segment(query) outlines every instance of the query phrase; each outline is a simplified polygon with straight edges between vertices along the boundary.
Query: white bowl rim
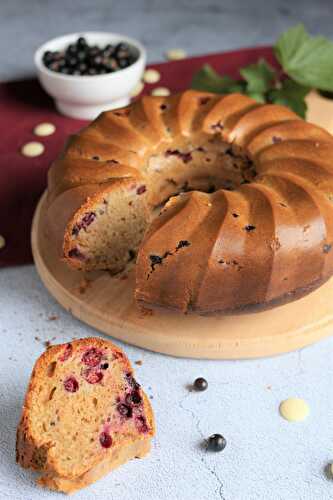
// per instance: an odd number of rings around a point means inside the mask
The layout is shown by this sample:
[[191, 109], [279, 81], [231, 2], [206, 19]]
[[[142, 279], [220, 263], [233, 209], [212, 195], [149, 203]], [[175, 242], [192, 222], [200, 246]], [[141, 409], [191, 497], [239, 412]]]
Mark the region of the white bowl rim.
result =
[[[136, 66], [140, 65], [146, 61], [146, 51], [143, 45], [137, 40], [129, 36], [114, 32], [94, 31], [83, 31], [81, 32], [74, 32], [59, 36], [48, 40], [38, 47], [34, 54], [34, 63], [38, 70], [53, 78], [66, 81], [80, 82], [85, 81], [95, 81], [98, 79], [115, 78], [121, 76], [126, 76], [127, 73]], [[135, 62], [126, 68], [122, 68], [114, 72], [100, 75], [69, 75], [58, 73], [47, 68], [42, 60], [43, 53], [48, 50], [47, 47], [50, 43], [65, 41], [68, 39], [83, 36], [81, 37], [99, 36], [109, 36], [119, 38], [119, 41], [123, 41], [133, 46], [138, 50], [139, 56]]]

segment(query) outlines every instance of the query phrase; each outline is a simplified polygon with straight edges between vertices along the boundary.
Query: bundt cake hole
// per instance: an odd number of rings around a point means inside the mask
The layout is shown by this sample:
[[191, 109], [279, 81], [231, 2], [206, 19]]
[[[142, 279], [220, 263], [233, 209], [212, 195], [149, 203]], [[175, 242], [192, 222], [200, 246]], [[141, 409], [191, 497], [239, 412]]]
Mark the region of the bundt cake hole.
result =
[[208, 139], [204, 136], [200, 136], [191, 141], [176, 143], [151, 155], [147, 161], [146, 171], [152, 187], [149, 194], [150, 202], [155, 207], [164, 203], [172, 196], [176, 195], [183, 191], [196, 190], [211, 193], [220, 189], [233, 190], [243, 184], [251, 181], [255, 178], [256, 173], [252, 163], [246, 155], [244, 150], [221, 140], [221, 136], [217, 135]]

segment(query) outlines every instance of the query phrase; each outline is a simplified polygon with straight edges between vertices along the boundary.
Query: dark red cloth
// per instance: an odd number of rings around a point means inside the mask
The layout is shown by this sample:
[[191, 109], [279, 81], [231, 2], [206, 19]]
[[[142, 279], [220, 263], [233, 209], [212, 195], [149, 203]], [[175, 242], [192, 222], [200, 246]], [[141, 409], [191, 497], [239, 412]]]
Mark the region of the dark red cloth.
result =
[[[31, 222], [36, 205], [46, 186], [47, 172], [49, 165], [61, 150], [68, 135], [80, 129], [87, 122], [63, 117], [57, 113], [51, 99], [44, 93], [36, 79], [0, 83], [0, 223], [0, 234], [6, 239], [6, 245], [0, 252], [0, 267], [30, 263], [32, 259], [30, 241]], [[146, 85], [143, 93], [149, 93], [154, 86], [166, 86], [173, 92], [183, 90], [189, 87], [194, 73], [205, 63], [209, 63], [220, 73], [238, 77], [238, 68], [256, 61], [262, 56], [276, 66], [271, 48], [263, 47], [208, 55], [182, 60], [150, 65], [161, 73], [161, 79], [156, 85]], [[24, 157], [20, 152], [21, 146], [30, 141], [39, 141], [45, 145], [45, 153], [35, 158]], [[52, 122], [56, 127], [56, 133], [47, 137], [38, 137], [33, 134], [34, 127], [41, 122]]]

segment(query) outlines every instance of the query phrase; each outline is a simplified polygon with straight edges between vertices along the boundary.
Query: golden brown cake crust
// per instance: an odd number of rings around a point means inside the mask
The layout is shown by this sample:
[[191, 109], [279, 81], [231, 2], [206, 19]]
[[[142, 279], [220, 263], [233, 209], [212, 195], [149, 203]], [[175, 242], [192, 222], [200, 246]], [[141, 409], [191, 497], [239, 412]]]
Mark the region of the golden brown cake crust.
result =
[[[147, 191], [147, 203], [150, 208], [185, 190], [191, 192], [171, 198], [158, 218], [150, 225], [139, 250], [136, 269], [136, 299], [146, 304], [205, 313], [238, 309], [257, 304], [274, 304], [277, 299], [296, 297], [296, 291], [309, 289], [316, 283], [327, 280], [333, 274], [333, 139], [327, 131], [304, 121], [287, 108], [273, 104], [261, 105], [248, 97], [238, 94], [223, 96], [190, 90], [183, 93], [164, 98], [145, 97], [124, 109], [105, 113], [70, 141], [62, 157], [51, 169], [49, 184], [50, 214], [57, 204], [67, 208], [77, 189], [84, 196], [85, 191], [93, 204], [102, 191], [116, 180], [124, 184], [127, 177], [141, 180]], [[73, 245], [70, 230], [85, 202], [78, 198], [77, 204], [56, 224], [66, 260], [73, 266], [84, 268], [84, 264], [71, 259], [68, 254]], [[221, 150], [220, 169], [218, 165], [218, 146]]]
[[[133, 370], [127, 358], [121, 350], [110, 342], [99, 338], [87, 338], [51, 347], [36, 361], [27, 391], [17, 432], [16, 451], [16, 460], [22, 467], [34, 469], [42, 474], [38, 481], [41, 485], [69, 493], [87, 485], [98, 479], [117, 466], [135, 457], [142, 457], [148, 453], [151, 439], [155, 431], [155, 425], [152, 409], [148, 399], [133, 377]], [[101, 429], [111, 428], [105, 432], [110, 433], [113, 443], [106, 448], [102, 448], [98, 440], [102, 430], [98, 430], [96, 445], [92, 442], [88, 458], [84, 454], [84, 443], [81, 442], [82, 454], [66, 468], [63, 453], [55, 435], [50, 437], [50, 430], [45, 428], [45, 422], [40, 429], [39, 420], [47, 421], [48, 406], [53, 396], [55, 389], [51, 390], [51, 397], [44, 399], [43, 390], [55, 373], [58, 378], [54, 384], [57, 390], [64, 393], [58, 397], [56, 415], [62, 415], [58, 423], [53, 422], [60, 430], [67, 429], [68, 437], [67, 449], [70, 454], [72, 428], [78, 420], [81, 411], [83, 420], [89, 421], [91, 410], [88, 403], [105, 392], [105, 400], [109, 397], [106, 388], [108, 384], [114, 384], [116, 395], [121, 394], [118, 378], [113, 381], [112, 376], [117, 373], [124, 374], [125, 380], [129, 380], [130, 388], [134, 387], [135, 394], [139, 394], [142, 400], [130, 419], [123, 419], [115, 425], [114, 421], [105, 420]], [[105, 373], [101, 383], [96, 377], [95, 364], [89, 365], [82, 364], [84, 369], [94, 371], [87, 374], [81, 370], [81, 376], [75, 374], [74, 362], [92, 352], [96, 355], [101, 352], [105, 353], [102, 360], [111, 358], [118, 366], [118, 372], [112, 372], [111, 377], [106, 379]], [[87, 394], [83, 408], [81, 400], [76, 403], [72, 398], [84, 390]], [[96, 407], [93, 414], [106, 419], [105, 410], [100, 410]], [[57, 375], [58, 365], [69, 376], [64, 379], [63, 374]], [[136, 417], [140, 425], [140, 431], [133, 427]], [[133, 426], [126, 431], [127, 421]], [[70, 404], [74, 410], [65, 410]], [[80, 448], [80, 438], [75, 446]], [[106, 407], [107, 411], [112, 412], [111, 407]], [[114, 370], [111, 365], [105, 369]], [[65, 383], [70, 385], [66, 390]], [[73, 412], [78, 410], [77, 417]], [[73, 386], [73, 379], [77, 386]]]

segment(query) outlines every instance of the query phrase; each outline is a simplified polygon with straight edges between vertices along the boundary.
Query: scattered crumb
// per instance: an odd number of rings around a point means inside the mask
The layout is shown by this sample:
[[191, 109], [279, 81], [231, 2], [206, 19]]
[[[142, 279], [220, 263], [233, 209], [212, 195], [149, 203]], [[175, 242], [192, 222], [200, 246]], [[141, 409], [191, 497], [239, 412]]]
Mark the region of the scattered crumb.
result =
[[269, 384], [266, 388], [267, 390], [271, 390], [272, 386], [270, 385]]
[[40, 340], [41, 339], [37, 336], [35, 336], [34, 338], [38, 343]]
[[143, 362], [142, 360], [138, 360], [134, 362], [136, 363], [135, 364], [139, 366], [142, 366]]
[[44, 341], [43, 344], [46, 348], [47, 349], [49, 349], [51, 347], [51, 343], [48, 339], [47, 341]]
[[50, 321], [54, 321], [59, 319], [59, 316], [55, 315], [52, 315], [48, 317], [49, 322]]
[[153, 395], [150, 395], [149, 397], [150, 399], [154, 399]]

